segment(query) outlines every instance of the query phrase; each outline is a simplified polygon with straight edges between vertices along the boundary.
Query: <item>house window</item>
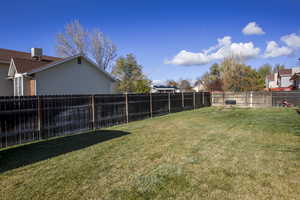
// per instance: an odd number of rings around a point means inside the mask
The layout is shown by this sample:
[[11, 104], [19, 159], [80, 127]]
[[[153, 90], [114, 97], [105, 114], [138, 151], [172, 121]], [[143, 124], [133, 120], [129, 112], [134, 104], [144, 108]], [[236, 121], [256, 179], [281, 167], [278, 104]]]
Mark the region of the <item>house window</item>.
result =
[[77, 64], [82, 64], [82, 59], [83, 58], [79, 57], [77, 59]]

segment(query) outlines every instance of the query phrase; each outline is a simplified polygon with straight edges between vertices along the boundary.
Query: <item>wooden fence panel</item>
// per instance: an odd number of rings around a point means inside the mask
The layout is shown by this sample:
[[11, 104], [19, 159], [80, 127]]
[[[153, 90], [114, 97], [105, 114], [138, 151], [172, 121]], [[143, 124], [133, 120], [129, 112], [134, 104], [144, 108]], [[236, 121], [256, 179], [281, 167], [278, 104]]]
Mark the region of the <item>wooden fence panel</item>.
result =
[[175, 94], [170, 94], [170, 111], [173, 112], [179, 112], [183, 110], [182, 95], [181, 93], [173, 93]]
[[165, 93], [163, 94], [151, 94], [152, 96], [152, 115], [154, 116], [158, 116], [163, 115], [169, 113], [169, 106], [168, 108], [169, 102], [169, 98], [168, 100], [169, 94]]
[[184, 105], [183, 109], [185, 110], [189, 110], [194, 108], [194, 101], [193, 97], [194, 99], [194, 94], [192, 93], [183, 93], [184, 99], [183, 97], [184, 101]]
[[212, 105], [211, 98], [211, 93], [209, 92], [203, 92], [204, 99], [203, 104], [203, 106], [207, 106], [205, 107], [210, 106]]
[[129, 122], [132, 121], [139, 120], [143, 119], [148, 118], [151, 116], [150, 109], [150, 94], [128, 94], [128, 108]]
[[242, 107], [267, 107], [271, 106], [271, 92], [255, 92], [249, 91], [251, 92], [214, 92], [210, 95], [212, 95], [212, 105], [219, 106], [225, 106], [227, 101], [235, 101], [236, 104], [233, 106]]
[[35, 98], [31, 97], [0, 97], [0, 132], [1, 140], [0, 147], [4, 147], [28, 142], [38, 139], [37, 118], [37, 102]]
[[202, 92], [200, 93], [195, 93], [195, 108], [200, 108], [204, 106], [204, 102], [203, 104], [204, 101], [204, 97], [203, 99], [204, 96], [204, 93]]
[[117, 94], [115, 95], [95, 95], [95, 128], [100, 128], [107, 127], [124, 123], [126, 122], [126, 113], [125, 106], [126, 108], [125, 99], [125, 95], [123, 94]]
[[41, 104], [42, 110], [42, 118], [41, 139], [49, 138], [73, 133], [77, 131], [82, 131], [91, 129], [91, 100], [90, 96], [73, 95], [71, 96], [44, 96], [40, 97]]

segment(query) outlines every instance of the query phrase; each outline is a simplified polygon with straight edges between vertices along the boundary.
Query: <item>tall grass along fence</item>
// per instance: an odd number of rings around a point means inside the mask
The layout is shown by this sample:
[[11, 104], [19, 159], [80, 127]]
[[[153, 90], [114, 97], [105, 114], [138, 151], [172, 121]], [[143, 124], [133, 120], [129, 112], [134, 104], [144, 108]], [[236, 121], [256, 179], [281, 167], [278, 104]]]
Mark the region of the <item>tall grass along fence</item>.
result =
[[267, 91], [263, 92], [213, 92], [212, 95], [212, 105], [217, 106], [224, 106], [228, 104], [228, 102], [232, 101], [236, 102], [234, 106], [241, 107], [275, 107], [282, 106], [282, 102], [285, 100], [290, 104], [291, 104], [295, 106], [300, 106], [300, 92], [298, 91], [278, 92], [270, 92]]
[[0, 148], [7, 147], [13, 145], [25, 143], [32, 141], [76, 133], [76, 132], [96, 129], [148, 118], [185, 110], [189, 110], [206, 106], [210, 106], [211, 93], [203, 92], [201, 93], [150, 94], [134, 94], [92, 95], [44, 96], [16, 97], [0, 97]]

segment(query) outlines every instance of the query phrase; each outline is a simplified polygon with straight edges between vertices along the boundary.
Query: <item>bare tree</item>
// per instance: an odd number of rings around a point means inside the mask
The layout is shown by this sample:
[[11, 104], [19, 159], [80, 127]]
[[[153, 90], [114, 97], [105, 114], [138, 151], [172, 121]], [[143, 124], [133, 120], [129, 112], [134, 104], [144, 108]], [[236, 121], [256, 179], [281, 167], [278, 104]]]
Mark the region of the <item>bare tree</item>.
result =
[[179, 87], [181, 91], [186, 92], [191, 92], [192, 91], [192, 87], [190, 81], [188, 80], [182, 79], [184, 80], [180, 80], [179, 83]]
[[81, 53], [87, 53], [88, 47], [87, 48], [88, 42], [88, 31], [84, 29], [84, 27], [79, 23], [80, 22], [76, 20], [65, 26], [65, 31], [62, 33], [58, 33], [56, 37], [57, 42], [56, 45], [56, 50], [58, 55], [64, 57], [66, 57], [74, 55]]
[[116, 47], [112, 42], [112, 41], [105, 37], [105, 36], [99, 29], [95, 29], [90, 35], [91, 41], [91, 53], [96, 62], [98, 66], [106, 70], [110, 68], [111, 66], [111, 61], [115, 59], [117, 55], [116, 54]]
[[178, 87], [179, 84], [174, 80], [167, 80], [166, 83], [167, 86], [174, 87]]
[[56, 39], [56, 50], [58, 55], [64, 57], [75, 55], [81, 53], [92, 57], [100, 69], [108, 70], [110, 68], [112, 63], [116, 57], [116, 46], [98, 29], [91, 31], [88, 30], [83, 27], [77, 19], [65, 26], [64, 32], [57, 34]]

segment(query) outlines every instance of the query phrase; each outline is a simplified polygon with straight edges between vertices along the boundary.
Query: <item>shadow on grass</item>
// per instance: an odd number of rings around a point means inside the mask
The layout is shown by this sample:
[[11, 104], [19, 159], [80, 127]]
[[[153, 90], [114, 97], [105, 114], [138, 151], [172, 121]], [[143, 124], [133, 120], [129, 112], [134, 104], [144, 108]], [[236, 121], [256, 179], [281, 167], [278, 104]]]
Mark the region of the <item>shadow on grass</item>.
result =
[[62, 137], [30, 144], [25, 145], [0, 151], [0, 173], [2, 173], [19, 167], [28, 165], [70, 152], [82, 149], [93, 145], [99, 143], [103, 142], [130, 134], [131, 133], [120, 131], [105, 130], [101, 131], [91, 132]]

